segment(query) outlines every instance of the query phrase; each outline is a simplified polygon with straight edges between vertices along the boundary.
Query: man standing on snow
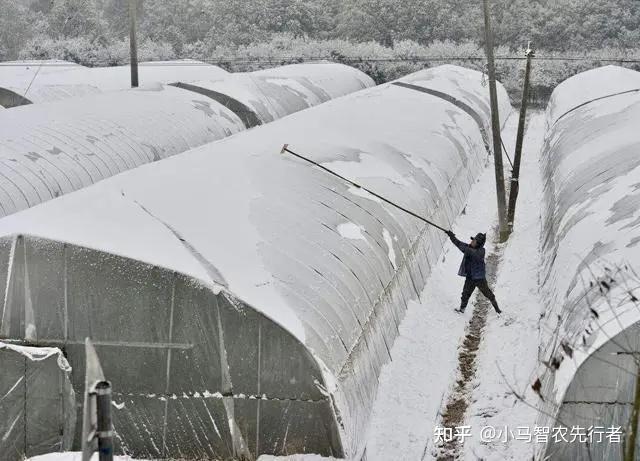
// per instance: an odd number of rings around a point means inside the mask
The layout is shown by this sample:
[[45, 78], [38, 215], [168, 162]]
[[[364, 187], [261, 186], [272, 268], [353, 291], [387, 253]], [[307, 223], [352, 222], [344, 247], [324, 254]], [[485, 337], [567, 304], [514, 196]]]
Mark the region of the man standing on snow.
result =
[[461, 297], [461, 303], [460, 308], [454, 310], [457, 312], [463, 313], [472, 294], [476, 287], [481, 291], [483, 295], [489, 299], [497, 314], [501, 313], [494, 294], [488, 285], [486, 278], [485, 259], [485, 252], [484, 245], [486, 241], [486, 234], [478, 233], [475, 237], [471, 237], [471, 242], [467, 244], [457, 239], [455, 235], [452, 231], [445, 231], [454, 245], [464, 254], [458, 273], [458, 275], [465, 277], [465, 281]]

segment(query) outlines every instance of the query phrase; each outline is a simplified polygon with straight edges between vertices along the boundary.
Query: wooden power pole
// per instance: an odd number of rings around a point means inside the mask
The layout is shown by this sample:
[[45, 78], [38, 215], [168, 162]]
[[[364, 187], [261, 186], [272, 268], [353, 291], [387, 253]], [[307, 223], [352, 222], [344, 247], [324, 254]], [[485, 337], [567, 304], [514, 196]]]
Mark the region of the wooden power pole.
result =
[[526, 59], [524, 82], [517, 134], [515, 152], [510, 188], [507, 219], [510, 233], [512, 232], [514, 223], [516, 203], [519, 190], [519, 177], [523, 142], [529, 93], [529, 88], [531, 65], [531, 60], [534, 56], [530, 41], [525, 53]]
[[633, 406], [631, 413], [629, 426], [627, 430], [627, 434], [625, 442], [625, 448], [624, 461], [635, 461], [636, 457], [636, 451], [638, 424], [640, 417], [640, 364], [638, 364], [637, 369], [635, 389], [635, 396]]
[[131, 79], [131, 87], [135, 88], [139, 86], [138, 75], [138, 68], [137, 45], [136, 33], [137, 13], [137, 0], [129, 0], [129, 11], [130, 33], [130, 57]]
[[489, 84], [493, 139], [493, 147], [496, 185], [498, 212], [500, 241], [503, 242], [508, 238], [508, 230], [506, 216], [506, 200], [504, 176], [502, 158], [502, 147], [496, 85], [494, 56], [493, 51], [493, 37], [491, 29], [490, 13], [489, 8], [489, 0], [483, 0], [485, 35], [485, 46], [488, 63]]

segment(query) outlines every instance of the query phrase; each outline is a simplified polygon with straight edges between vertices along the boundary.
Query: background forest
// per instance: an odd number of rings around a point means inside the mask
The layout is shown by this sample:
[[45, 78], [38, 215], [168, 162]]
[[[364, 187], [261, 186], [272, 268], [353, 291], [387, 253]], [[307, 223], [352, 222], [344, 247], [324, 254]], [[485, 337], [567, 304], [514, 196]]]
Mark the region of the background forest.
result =
[[[217, 64], [235, 72], [313, 59], [330, 59], [359, 67], [380, 83], [422, 68], [447, 62], [484, 69], [482, 1], [458, 0], [138, 0], [138, 30], [140, 60], [197, 59]], [[532, 40], [541, 58], [534, 67], [534, 96], [543, 99], [556, 84], [573, 74], [606, 63], [621, 64], [640, 70], [640, 64], [632, 61], [640, 56], [640, 2], [636, 0], [492, 0], [492, 16], [498, 58], [519, 56], [528, 40]], [[0, 61], [18, 59], [63, 59], [94, 66], [125, 64], [128, 60], [128, 0], [0, 0]], [[520, 84], [522, 61], [498, 59], [498, 75], [515, 99]]]

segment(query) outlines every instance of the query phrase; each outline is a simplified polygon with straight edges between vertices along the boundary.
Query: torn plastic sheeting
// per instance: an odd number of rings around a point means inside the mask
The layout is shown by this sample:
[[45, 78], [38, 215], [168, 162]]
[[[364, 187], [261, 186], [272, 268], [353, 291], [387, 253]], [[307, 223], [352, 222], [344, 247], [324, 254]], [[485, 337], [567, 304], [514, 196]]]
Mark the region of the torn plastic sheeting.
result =
[[[572, 382], [576, 379], [577, 356], [584, 360], [609, 338], [618, 334], [640, 319], [635, 306], [627, 290], [635, 276], [624, 268], [640, 258], [640, 161], [637, 154], [640, 144], [637, 126], [640, 121], [640, 93], [590, 100], [601, 93], [623, 91], [628, 80], [615, 81], [611, 79], [612, 72], [617, 75], [618, 69], [610, 66], [580, 74], [555, 90], [547, 113], [549, 130], [545, 139], [542, 168], [545, 181], [545, 202], [542, 215], [543, 229], [541, 278], [546, 311], [541, 330], [539, 359], [546, 364], [560, 363], [560, 368], [541, 366], [539, 372], [542, 383], [542, 394], [546, 399], [541, 405], [540, 425], [553, 425], [553, 420]], [[567, 107], [576, 106], [554, 122], [560, 102]], [[633, 72], [622, 69], [628, 77]], [[581, 103], [585, 99], [592, 101], [585, 105]], [[608, 82], [602, 88], [598, 82]], [[609, 303], [617, 306], [613, 311]]]
[[[167, 442], [172, 454], [191, 447], [223, 454], [246, 443], [250, 454], [311, 452], [356, 457], [360, 456], [381, 368], [386, 363], [408, 302], [417, 298], [446, 241], [444, 234], [399, 210], [362, 195], [338, 179], [289, 156], [278, 154], [284, 144], [322, 164], [341, 166], [354, 180], [447, 227], [464, 206], [467, 194], [488, 156], [478, 125], [468, 113], [440, 98], [424, 98], [390, 84], [358, 92], [170, 159], [119, 175], [76, 193], [0, 220], [0, 235], [37, 235], [51, 248], [68, 241], [67, 252], [93, 255], [67, 261], [70, 282], [106, 301], [114, 319], [125, 317], [124, 325], [109, 332], [122, 340], [133, 327], [151, 335], [148, 318], [167, 319], [159, 314], [190, 291], [178, 287], [194, 279], [202, 284], [201, 296], [229, 306], [219, 312], [232, 313], [233, 299], [243, 307], [241, 314], [219, 328], [216, 318], [207, 321], [206, 331], [224, 331], [221, 347], [208, 333], [205, 339], [188, 330], [184, 337], [210, 354], [203, 354], [213, 370], [228, 362], [233, 395], [266, 395], [269, 399], [233, 399], [238, 432], [223, 419], [214, 419], [226, 442], [207, 441], [198, 428], [207, 426], [206, 411], [219, 415], [231, 413], [219, 399], [202, 399], [213, 406], [198, 410], [198, 426], [181, 436], [172, 428], [192, 411], [178, 405], [199, 403], [192, 399], [151, 399], [128, 394], [163, 394], [163, 383], [132, 381], [123, 388], [123, 429], [120, 433], [129, 448], [149, 453], [165, 443], [156, 431], [134, 431], [135, 427], [162, 427], [165, 400], [168, 406]], [[171, 366], [183, 366], [184, 392], [226, 393], [229, 381], [221, 376], [200, 376], [202, 369], [182, 349], [172, 351]], [[364, 240], [344, 239], [338, 228], [346, 221], [365, 229]], [[201, 259], [212, 265], [228, 284], [216, 294], [210, 290], [214, 281]], [[179, 301], [173, 312], [188, 320], [194, 307], [208, 304]], [[119, 270], [92, 267], [92, 259], [111, 261]], [[265, 345], [259, 355], [262, 365], [256, 366], [254, 348], [247, 338]], [[177, 274], [175, 281], [152, 282], [157, 274]], [[126, 373], [114, 366], [113, 381], [126, 380]], [[39, 239], [24, 237], [28, 249]], [[175, 299], [167, 288], [178, 282]], [[301, 397], [318, 393], [311, 403]], [[36, 313], [50, 307], [33, 305]], [[201, 258], [182, 243], [179, 234]], [[99, 198], [102, 208], [90, 206]], [[304, 417], [311, 410], [317, 419]]]
[[33, 456], [54, 451], [69, 450], [71, 446], [76, 418], [75, 413], [75, 395], [70, 380], [71, 369], [60, 349], [48, 347], [44, 348], [22, 346], [0, 342], [0, 416], [0, 458], [7, 461], [22, 460], [26, 456]]

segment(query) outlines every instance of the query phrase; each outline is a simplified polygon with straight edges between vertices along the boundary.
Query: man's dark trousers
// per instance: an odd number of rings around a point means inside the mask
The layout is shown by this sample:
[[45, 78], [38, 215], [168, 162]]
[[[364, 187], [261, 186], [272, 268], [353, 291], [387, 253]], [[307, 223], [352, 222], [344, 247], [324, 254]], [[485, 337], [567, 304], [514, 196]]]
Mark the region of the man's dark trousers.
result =
[[486, 278], [480, 279], [474, 279], [467, 277], [465, 281], [461, 297], [461, 305], [460, 310], [464, 311], [472, 294], [476, 287], [480, 290], [483, 295], [488, 298], [495, 310], [498, 312], [499, 308], [494, 294], [488, 285]]

